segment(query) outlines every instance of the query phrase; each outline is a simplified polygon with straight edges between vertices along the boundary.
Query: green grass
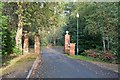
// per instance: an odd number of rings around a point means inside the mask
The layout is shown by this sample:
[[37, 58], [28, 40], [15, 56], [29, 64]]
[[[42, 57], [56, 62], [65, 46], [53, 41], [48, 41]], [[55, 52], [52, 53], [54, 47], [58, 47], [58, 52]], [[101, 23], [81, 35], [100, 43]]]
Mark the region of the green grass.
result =
[[87, 61], [94, 61], [103, 62], [105, 61], [103, 61], [98, 58], [86, 57], [88, 56], [76, 55], [72, 56], [65, 54], [65, 56], [69, 57], [69, 58], [82, 60]]

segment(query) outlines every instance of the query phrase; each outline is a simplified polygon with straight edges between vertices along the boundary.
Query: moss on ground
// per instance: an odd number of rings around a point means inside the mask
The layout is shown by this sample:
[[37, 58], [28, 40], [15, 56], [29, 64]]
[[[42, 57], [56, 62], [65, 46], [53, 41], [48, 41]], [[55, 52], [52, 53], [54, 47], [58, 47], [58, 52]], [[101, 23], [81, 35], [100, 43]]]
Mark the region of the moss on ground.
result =
[[[12, 66], [9, 67], [7, 68], [2, 70], [2, 76], [4, 76], [9, 74], [15, 72], [16, 70], [18, 70], [18, 69], [22, 71], [24, 68], [27, 68], [27, 66], [32, 66], [32, 64], [29, 63], [33, 63], [38, 55], [37, 54], [28, 54], [26, 55], [19, 60], [14, 63], [13, 63], [15, 60], [17, 60], [17, 59], [15, 59], [9, 63], [10, 63]], [[12, 64], [13, 64], [13, 65]], [[7, 67], [7, 66], [6, 66]], [[4, 68], [5, 68], [5, 67]]]

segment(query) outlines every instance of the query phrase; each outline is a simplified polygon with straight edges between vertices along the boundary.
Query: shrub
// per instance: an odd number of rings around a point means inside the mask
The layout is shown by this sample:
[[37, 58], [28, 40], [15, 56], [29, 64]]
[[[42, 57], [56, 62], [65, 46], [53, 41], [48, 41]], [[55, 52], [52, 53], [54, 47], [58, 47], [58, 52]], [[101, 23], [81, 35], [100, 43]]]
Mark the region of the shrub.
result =
[[19, 55], [22, 54], [22, 51], [15, 47], [14, 46], [13, 51], [15, 55]]
[[97, 58], [99, 55], [95, 53], [91, 53], [93, 54], [88, 54], [88, 56], [95, 58]]
[[105, 53], [101, 55], [101, 59], [107, 61], [112, 61], [116, 59], [116, 56], [111, 53], [105, 52], [107, 53]]
[[85, 55], [87, 56], [94, 57], [95, 58], [99, 56], [99, 53], [97, 53], [97, 50], [88, 49], [90, 50], [85, 50]]

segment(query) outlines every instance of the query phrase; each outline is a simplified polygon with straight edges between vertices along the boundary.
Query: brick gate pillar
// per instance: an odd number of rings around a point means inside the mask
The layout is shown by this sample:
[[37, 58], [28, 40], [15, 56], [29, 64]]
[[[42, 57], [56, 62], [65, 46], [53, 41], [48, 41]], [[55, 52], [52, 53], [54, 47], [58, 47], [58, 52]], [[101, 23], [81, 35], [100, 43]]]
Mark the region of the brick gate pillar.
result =
[[68, 31], [66, 31], [65, 40], [64, 49], [65, 53], [69, 54], [67, 53], [69, 53], [70, 45], [70, 34], [69, 36]]
[[26, 31], [24, 35], [24, 40], [23, 49], [23, 53], [28, 53], [28, 35]]
[[69, 55], [73, 55], [71, 56], [75, 55], [75, 43], [70, 43], [70, 51]]
[[35, 43], [34, 46], [34, 50], [36, 54], [39, 54], [40, 52], [40, 44], [39, 40], [40, 36], [38, 33], [36, 33], [34, 39]]

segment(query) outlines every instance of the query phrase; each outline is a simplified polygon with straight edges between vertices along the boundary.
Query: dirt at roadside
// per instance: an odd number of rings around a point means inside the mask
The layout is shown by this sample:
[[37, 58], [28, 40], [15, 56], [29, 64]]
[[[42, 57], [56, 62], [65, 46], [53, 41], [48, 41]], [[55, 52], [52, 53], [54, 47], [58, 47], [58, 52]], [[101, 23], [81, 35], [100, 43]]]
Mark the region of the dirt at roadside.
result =
[[119, 72], [118, 67], [119, 69], [119, 64], [114, 64], [108, 63], [96, 62], [93, 61], [92, 63], [95, 64], [100, 67], [110, 70], [115, 72]]
[[25, 56], [19, 60], [13, 65], [3, 71], [2, 72], [2, 78], [27, 78], [25, 77], [29, 74], [28, 73], [32, 66], [37, 56], [37, 54], [29, 54]]

